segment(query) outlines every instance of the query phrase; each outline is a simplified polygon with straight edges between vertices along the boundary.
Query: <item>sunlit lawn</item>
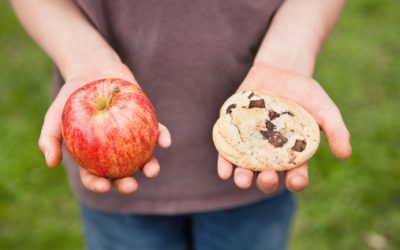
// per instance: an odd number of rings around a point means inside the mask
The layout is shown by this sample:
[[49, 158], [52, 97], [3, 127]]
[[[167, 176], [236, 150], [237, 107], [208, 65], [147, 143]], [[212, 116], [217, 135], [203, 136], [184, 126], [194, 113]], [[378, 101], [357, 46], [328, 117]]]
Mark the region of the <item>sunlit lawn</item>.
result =
[[[310, 164], [310, 174], [311, 184], [308, 190], [299, 195], [299, 209], [291, 242], [291, 250], [358, 249], [400, 249], [400, 182], [400, 41], [400, 3], [396, 0], [350, 0], [341, 21], [323, 50], [317, 68], [316, 76], [341, 109], [352, 134], [353, 158], [344, 162], [334, 159], [324, 142]], [[66, 250], [83, 248], [83, 243], [78, 211], [75, 201], [67, 186], [67, 181], [62, 168], [51, 170], [45, 168], [43, 159], [37, 147], [37, 140], [44, 114], [48, 105], [52, 68], [51, 63], [35, 44], [27, 37], [17, 22], [6, 1], [0, 1], [2, 17], [0, 24], [0, 237], [0, 249], [51, 249]], [[385, 248], [373, 247], [374, 238], [384, 242]]]

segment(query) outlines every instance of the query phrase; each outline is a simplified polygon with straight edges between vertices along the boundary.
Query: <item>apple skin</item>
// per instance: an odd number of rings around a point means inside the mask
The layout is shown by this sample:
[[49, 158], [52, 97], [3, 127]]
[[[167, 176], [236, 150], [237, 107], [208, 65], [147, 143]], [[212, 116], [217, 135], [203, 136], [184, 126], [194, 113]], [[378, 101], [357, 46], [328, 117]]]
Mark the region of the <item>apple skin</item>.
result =
[[129, 176], [140, 169], [151, 158], [158, 139], [158, 123], [154, 107], [141, 89], [136, 85], [121, 79], [111, 78], [93, 81], [74, 91], [66, 102], [62, 114], [62, 133], [65, 146], [78, 165], [95, 175], [108, 178], [117, 178]]

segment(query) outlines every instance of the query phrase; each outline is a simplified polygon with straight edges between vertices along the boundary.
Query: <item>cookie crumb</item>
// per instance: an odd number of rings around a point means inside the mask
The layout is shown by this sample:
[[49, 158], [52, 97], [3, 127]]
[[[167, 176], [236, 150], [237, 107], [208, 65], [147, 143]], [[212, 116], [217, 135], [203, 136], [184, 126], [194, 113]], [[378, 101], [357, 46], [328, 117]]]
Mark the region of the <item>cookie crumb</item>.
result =
[[252, 99], [250, 98], [254, 96], [254, 91], [253, 93], [252, 91], [248, 97], [248, 99]]

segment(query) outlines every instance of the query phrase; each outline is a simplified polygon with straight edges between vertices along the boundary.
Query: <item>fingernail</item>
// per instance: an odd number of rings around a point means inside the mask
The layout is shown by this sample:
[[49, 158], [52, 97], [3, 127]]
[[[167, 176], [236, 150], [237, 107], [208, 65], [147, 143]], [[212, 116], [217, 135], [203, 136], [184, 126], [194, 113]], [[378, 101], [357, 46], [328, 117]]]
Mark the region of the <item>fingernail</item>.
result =
[[151, 175], [153, 175], [157, 173], [157, 169], [158, 169], [156, 165], [152, 164], [149, 166], [149, 171]]
[[48, 151], [45, 151], [44, 155], [46, 160], [47, 161], [48, 161], [49, 153]]
[[227, 172], [220, 172], [219, 175], [222, 180], [227, 180], [228, 178], [229, 177]]
[[294, 174], [290, 179], [292, 186], [292, 187], [296, 189], [296, 191], [301, 191], [307, 187], [307, 180], [305, 176], [301, 174]]
[[129, 191], [133, 189], [133, 187], [132, 183], [128, 182], [126, 182], [124, 183], [123, 184], [121, 188], [125, 191], [123, 192], [128, 191]]
[[95, 188], [96, 192], [100, 192], [103, 191], [104, 187], [105, 186], [101, 183], [97, 183], [95, 186]]
[[239, 186], [245, 188], [249, 186], [249, 184], [247, 180], [245, 179], [247, 178], [242, 177], [241, 179], [240, 175], [237, 179], [237, 182]]

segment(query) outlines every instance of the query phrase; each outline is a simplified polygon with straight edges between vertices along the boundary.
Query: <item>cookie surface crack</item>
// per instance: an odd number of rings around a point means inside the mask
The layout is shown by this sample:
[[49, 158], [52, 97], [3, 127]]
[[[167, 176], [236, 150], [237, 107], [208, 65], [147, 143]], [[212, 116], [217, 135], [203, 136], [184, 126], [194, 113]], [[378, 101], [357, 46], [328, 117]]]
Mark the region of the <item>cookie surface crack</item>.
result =
[[241, 142], [244, 143], [244, 140], [238, 125], [232, 120], [231, 119], [231, 124], [237, 129], [239, 136]]

